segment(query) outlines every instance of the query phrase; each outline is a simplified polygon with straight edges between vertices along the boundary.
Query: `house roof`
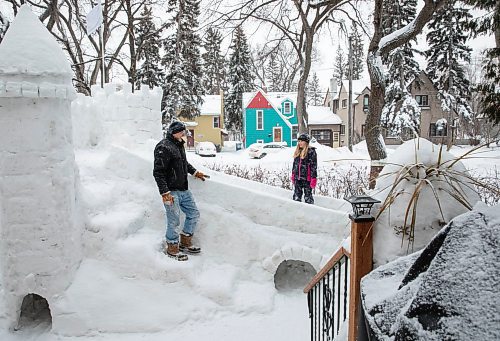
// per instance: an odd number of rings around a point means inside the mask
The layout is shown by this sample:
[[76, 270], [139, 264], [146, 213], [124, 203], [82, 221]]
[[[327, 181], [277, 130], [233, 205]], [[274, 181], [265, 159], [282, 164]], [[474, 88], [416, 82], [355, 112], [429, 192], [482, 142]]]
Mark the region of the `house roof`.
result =
[[337, 115], [332, 112], [329, 107], [321, 106], [308, 106], [307, 109], [308, 117], [308, 121], [309, 125], [330, 124], [328, 125], [335, 124], [341, 124], [342, 122], [341, 118]]
[[[353, 96], [357, 96], [363, 92], [365, 88], [371, 89], [370, 88], [370, 79], [362, 79], [358, 80], [352, 80], [352, 82]], [[333, 98], [334, 100], [339, 99], [339, 95], [342, 90], [345, 90], [345, 92], [349, 92], [349, 80], [342, 80], [342, 84], [341, 85], [338, 89], [337, 93], [333, 94]]]
[[203, 98], [204, 101], [201, 108], [200, 113], [202, 115], [219, 115], [222, 113], [221, 110], [221, 96], [219, 95], [205, 95]]
[[266, 93], [266, 96], [275, 108], [281, 108], [281, 103], [285, 100], [289, 100], [294, 103], [296, 102], [297, 94], [297, 92], [268, 92], [270, 93]]
[[[287, 99], [295, 103], [297, 96], [297, 92], [266, 92], [262, 90], [259, 90], [255, 92], [247, 92], [243, 93], [242, 101], [245, 109], [251, 104], [251, 102], [259, 92], [264, 95], [264, 97], [268, 100], [270, 104], [276, 108], [281, 108], [281, 103]], [[265, 107], [267, 106], [262, 106]]]

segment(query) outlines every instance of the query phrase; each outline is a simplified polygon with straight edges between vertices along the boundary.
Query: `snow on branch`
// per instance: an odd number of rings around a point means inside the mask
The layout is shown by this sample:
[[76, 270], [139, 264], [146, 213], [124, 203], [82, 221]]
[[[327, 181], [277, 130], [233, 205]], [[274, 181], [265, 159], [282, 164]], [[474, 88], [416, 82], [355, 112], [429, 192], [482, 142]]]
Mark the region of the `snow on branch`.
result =
[[383, 55], [389, 52], [395, 48], [408, 42], [421, 32], [423, 28], [437, 10], [446, 4], [450, 0], [425, 0], [424, 7], [420, 11], [416, 18], [405, 26], [395, 31], [388, 35], [381, 38], [378, 45], [379, 49], [379, 54]]

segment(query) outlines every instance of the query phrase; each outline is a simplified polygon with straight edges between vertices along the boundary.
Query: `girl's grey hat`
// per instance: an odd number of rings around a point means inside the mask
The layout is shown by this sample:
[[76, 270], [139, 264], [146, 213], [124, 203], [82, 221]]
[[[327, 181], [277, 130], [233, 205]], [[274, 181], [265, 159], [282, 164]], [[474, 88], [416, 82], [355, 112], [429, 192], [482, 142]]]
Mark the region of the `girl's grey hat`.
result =
[[306, 133], [302, 133], [298, 136], [298, 140], [304, 141], [308, 143], [310, 142], [310, 136]]

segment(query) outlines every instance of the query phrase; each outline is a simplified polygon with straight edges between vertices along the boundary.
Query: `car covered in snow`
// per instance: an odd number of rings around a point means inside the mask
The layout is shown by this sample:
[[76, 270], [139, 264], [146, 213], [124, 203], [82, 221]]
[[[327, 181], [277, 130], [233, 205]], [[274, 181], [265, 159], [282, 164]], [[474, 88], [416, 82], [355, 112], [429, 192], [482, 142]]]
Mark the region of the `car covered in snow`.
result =
[[262, 158], [268, 154], [278, 152], [282, 150], [287, 147], [287, 143], [285, 142], [271, 142], [269, 143], [255, 143], [249, 146], [248, 149], [248, 153], [251, 158]]
[[200, 142], [196, 145], [195, 149], [195, 153], [201, 156], [211, 156], [215, 157], [216, 155], [216, 147], [213, 143], [208, 141], [203, 141], [205, 142]]

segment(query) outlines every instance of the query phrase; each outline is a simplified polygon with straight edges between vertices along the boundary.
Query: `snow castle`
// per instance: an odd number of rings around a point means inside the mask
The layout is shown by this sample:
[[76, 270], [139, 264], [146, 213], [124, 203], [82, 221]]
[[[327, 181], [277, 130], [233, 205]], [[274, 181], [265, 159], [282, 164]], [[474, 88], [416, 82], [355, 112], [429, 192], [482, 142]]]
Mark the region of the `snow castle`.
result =
[[30, 9], [25, 4], [20, 10], [0, 46], [0, 274], [3, 284], [0, 288], [0, 326], [15, 328], [23, 327], [23, 317], [27, 320], [43, 316], [50, 325], [52, 320], [51, 304], [61, 295], [71, 282], [82, 257], [81, 230], [77, 222], [78, 203], [76, 189], [78, 182], [72, 139], [71, 102], [76, 96], [71, 83], [72, 71], [66, 57], [56, 41]]

